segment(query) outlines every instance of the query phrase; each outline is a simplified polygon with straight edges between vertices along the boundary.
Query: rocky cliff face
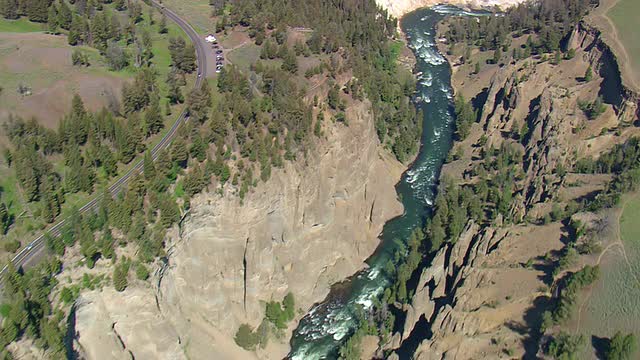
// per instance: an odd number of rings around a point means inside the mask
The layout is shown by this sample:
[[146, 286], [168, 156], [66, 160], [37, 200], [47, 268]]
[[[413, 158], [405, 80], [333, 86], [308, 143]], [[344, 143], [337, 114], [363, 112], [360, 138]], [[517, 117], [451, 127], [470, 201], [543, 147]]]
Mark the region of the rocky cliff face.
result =
[[[128, 352], [136, 358], [251, 358], [255, 356], [237, 347], [232, 338], [241, 323], [257, 326], [262, 321], [265, 301], [281, 300], [288, 291], [294, 294], [297, 308], [306, 309], [326, 296], [330, 286], [359, 270], [378, 245], [377, 237], [386, 221], [402, 212], [401, 204], [397, 201], [394, 186], [405, 168], [379, 147], [369, 104], [358, 103], [348, 108], [349, 126], [331, 123], [324, 128], [326, 139], [319, 141], [316, 148], [299, 161], [286, 164], [283, 170], [275, 171], [268, 183], [260, 185], [241, 202], [228, 185], [223, 195], [206, 193], [193, 199], [191, 213], [170, 240], [167, 266], [157, 273], [157, 288], [131, 288], [120, 294], [107, 291], [83, 295], [78, 304], [77, 318], [78, 344], [88, 358], [122, 357]], [[263, 358], [283, 358], [288, 347], [271, 345], [256, 356]], [[162, 336], [141, 336], [142, 332]]]
[[[448, 58], [453, 65], [453, 87], [468, 98], [484, 99], [479, 123], [475, 124], [470, 138], [455, 145], [464, 148], [465, 157], [444, 166], [443, 176], [473, 183], [473, 169], [481, 157], [478, 146], [481, 136], [488, 146], [498, 147], [513, 136], [513, 129], [521, 129], [525, 122], [529, 130], [525, 138], [515, 143], [523, 153], [523, 173], [513, 194], [511, 214], [517, 223], [524, 219], [539, 219], [550, 212], [551, 199], [566, 204], [602, 187], [602, 179], [576, 174], [563, 175], [558, 168], [570, 169], [577, 159], [590, 155], [596, 157], [614, 144], [622, 142], [636, 132], [631, 125], [638, 117], [638, 96], [622, 86], [614, 57], [610, 50], [588, 26], [581, 24], [572, 35], [569, 44], [576, 49], [576, 57], [556, 65], [524, 61], [486, 68], [480, 75], [468, 75], [454, 57]], [[538, 310], [550, 295], [544, 281], [548, 275], [542, 263], [532, 262], [563, 248], [562, 237], [567, 235], [561, 224], [537, 225], [531, 224], [505, 225], [499, 216], [492, 224], [481, 226], [470, 221], [458, 240], [444, 246], [435, 256], [430, 266], [422, 271], [411, 302], [404, 308], [406, 319], [402, 331], [395, 334], [387, 349], [397, 349], [392, 358], [398, 358], [398, 354], [411, 354], [417, 359], [460, 359], [501, 358], [506, 354], [521, 357], [537, 345], [528, 330], [534, 327]], [[580, 100], [591, 100], [602, 94], [609, 106], [602, 116], [588, 121], [576, 103]], [[590, 82], [578, 81], [589, 65], [601, 76]], [[484, 89], [474, 94], [472, 89]]]

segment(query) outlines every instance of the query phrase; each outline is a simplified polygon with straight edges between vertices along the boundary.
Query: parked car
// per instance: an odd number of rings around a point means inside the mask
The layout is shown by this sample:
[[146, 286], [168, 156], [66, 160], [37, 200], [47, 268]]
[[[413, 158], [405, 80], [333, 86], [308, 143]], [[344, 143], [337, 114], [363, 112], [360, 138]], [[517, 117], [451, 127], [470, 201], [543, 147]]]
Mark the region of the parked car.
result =
[[222, 50], [218, 50], [217, 49], [216, 54], [221, 54], [224, 52]]

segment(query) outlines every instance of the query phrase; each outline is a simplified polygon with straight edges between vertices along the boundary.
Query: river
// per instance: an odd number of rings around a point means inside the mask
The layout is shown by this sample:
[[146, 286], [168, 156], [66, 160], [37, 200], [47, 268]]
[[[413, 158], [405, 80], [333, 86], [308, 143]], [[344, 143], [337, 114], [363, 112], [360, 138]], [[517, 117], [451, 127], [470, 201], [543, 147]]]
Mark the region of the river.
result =
[[325, 300], [315, 305], [301, 321], [292, 336], [290, 358], [296, 360], [337, 359], [339, 348], [356, 326], [354, 315], [357, 304], [368, 308], [392, 281], [384, 271], [384, 266], [398, 249], [403, 249], [407, 239], [415, 228], [422, 227], [433, 203], [440, 170], [451, 146], [454, 127], [454, 118], [452, 112], [452, 94], [450, 69], [444, 57], [438, 53], [435, 43], [435, 24], [449, 14], [473, 15], [454, 7], [442, 5], [415, 11], [402, 18], [401, 26], [417, 59], [416, 69], [418, 82], [414, 101], [424, 114], [420, 151], [415, 161], [396, 186], [396, 191], [404, 206], [404, 214], [387, 222], [384, 227], [379, 248], [367, 261], [368, 267], [342, 283], [335, 285]]

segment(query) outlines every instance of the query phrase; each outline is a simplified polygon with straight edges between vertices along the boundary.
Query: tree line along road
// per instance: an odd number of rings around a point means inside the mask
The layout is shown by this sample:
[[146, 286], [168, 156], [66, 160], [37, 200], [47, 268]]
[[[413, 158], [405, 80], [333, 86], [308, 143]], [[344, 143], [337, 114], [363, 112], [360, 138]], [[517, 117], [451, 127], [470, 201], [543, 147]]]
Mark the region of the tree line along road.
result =
[[[198, 35], [191, 25], [181, 18], [176, 14], [157, 1], [151, 0], [151, 5], [157, 8], [168, 18], [175, 23], [184, 31], [194, 44], [196, 50], [197, 70], [197, 75], [195, 86], [198, 89], [202, 84], [207, 72], [207, 66], [204, 46]], [[13, 264], [17, 267], [24, 267], [31, 266], [37, 263], [46, 253], [45, 235], [59, 236], [66, 222], [66, 219], [62, 219], [33, 240], [16, 255], [12, 260]], [[152, 150], [151, 155], [154, 160], [157, 158], [159, 151], [168, 147], [177, 134], [177, 131], [181, 125], [189, 120], [188, 110], [184, 109], [173, 124], [169, 130]], [[143, 172], [143, 160], [139, 159], [131, 169], [109, 187], [109, 190], [112, 196], [117, 196], [126, 186], [130, 178], [139, 172]], [[82, 215], [96, 210], [103, 195], [98, 195], [93, 198], [78, 210]], [[0, 277], [5, 275], [7, 268], [5, 265], [0, 272]]]

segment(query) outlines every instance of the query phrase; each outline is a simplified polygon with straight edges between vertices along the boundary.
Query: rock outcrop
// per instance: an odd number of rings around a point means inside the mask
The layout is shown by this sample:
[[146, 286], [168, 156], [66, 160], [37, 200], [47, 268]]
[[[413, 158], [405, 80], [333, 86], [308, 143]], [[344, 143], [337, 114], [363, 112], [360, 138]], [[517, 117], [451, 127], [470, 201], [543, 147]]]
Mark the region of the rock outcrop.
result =
[[[333, 122], [325, 127], [325, 136], [306, 157], [286, 164], [284, 169], [275, 171], [268, 182], [260, 185], [242, 201], [233, 193], [237, 190], [227, 184], [223, 195], [212, 192], [197, 196], [192, 200], [190, 214], [183, 223], [181, 231], [170, 238], [167, 266], [157, 273], [157, 289], [127, 289], [123, 294], [112, 294], [108, 291], [83, 295], [78, 304], [77, 317], [78, 340], [88, 358], [100, 358], [99, 354], [112, 354], [116, 358], [123, 358], [128, 351], [136, 358], [251, 358], [256, 356], [237, 347], [232, 339], [241, 322], [257, 327], [264, 317], [264, 303], [271, 300], [280, 301], [289, 291], [294, 294], [297, 308], [305, 310], [328, 294], [330, 286], [359, 270], [378, 245], [378, 236], [385, 222], [402, 212], [394, 187], [405, 167], [379, 146], [369, 103], [356, 103], [348, 108], [349, 126]], [[259, 351], [257, 356], [263, 358], [282, 358], [287, 352], [287, 345]], [[163, 335], [158, 337], [142, 337], [143, 333]]]
[[[577, 159], [587, 156], [597, 157], [614, 144], [623, 142], [635, 132], [629, 125], [638, 118], [638, 96], [622, 85], [614, 56], [596, 31], [581, 23], [569, 39], [569, 47], [576, 49], [576, 57], [557, 65], [520, 61], [489, 69], [492, 73], [478, 75], [473, 81], [486, 81], [486, 86], [472, 85], [477, 89], [483, 89], [481, 94], [464, 94], [469, 98], [485, 98], [478, 121], [467, 140], [456, 145], [462, 147], [466, 156], [443, 167], [443, 176], [473, 182], [470, 175], [481, 156], [478, 152], [480, 138], [490, 147], [498, 148], [507, 141], [523, 153], [523, 173], [518, 178], [510, 211], [511, 218], [520, 225], [504, 224], [500, 216], [490, 225], [479, 226], [470, 221], [457, 240], [447, 244], [436, 253], [430, 266], [423, 269], [410, 303], [404, 307], [406, 321], [385, 347], [421, 360], [500, 358], [507, 352], [519, 357], [525, 353], [523, 344], [532, 340], [525, 335], [532, 326], [530, 311], [550, 296], [543, 280], [547, 275], [541, 266], [533, 266], [535, 259], [542, 259], [562, 248], [561, 238], [566, 235], [560, 224], [536, 225], [521, 223], [527, 215], [531, 221], [549, 213], [551, 200], [568, 203], [591, 191], [601, 189], [594, 179], [569, 179], [562, 169], [570, 169]], [[587, 120], [578, 105], [578, 100], [593, 99], [603, 93], [607, 93], [606, 103], [611, 106], [595, 120]], [[590, 65], [599, 78], [590, 82], [576, 81]], [[467, 80], [456, 76], [458, 69], [453, 66], [454, 86], [458, 92], [466, 91], [460, 84]], [[526, 137], [512, 142], [514, 130], [521, 129], [526, 124]], [[614, 136], [608, 129], [619, 129]]]

